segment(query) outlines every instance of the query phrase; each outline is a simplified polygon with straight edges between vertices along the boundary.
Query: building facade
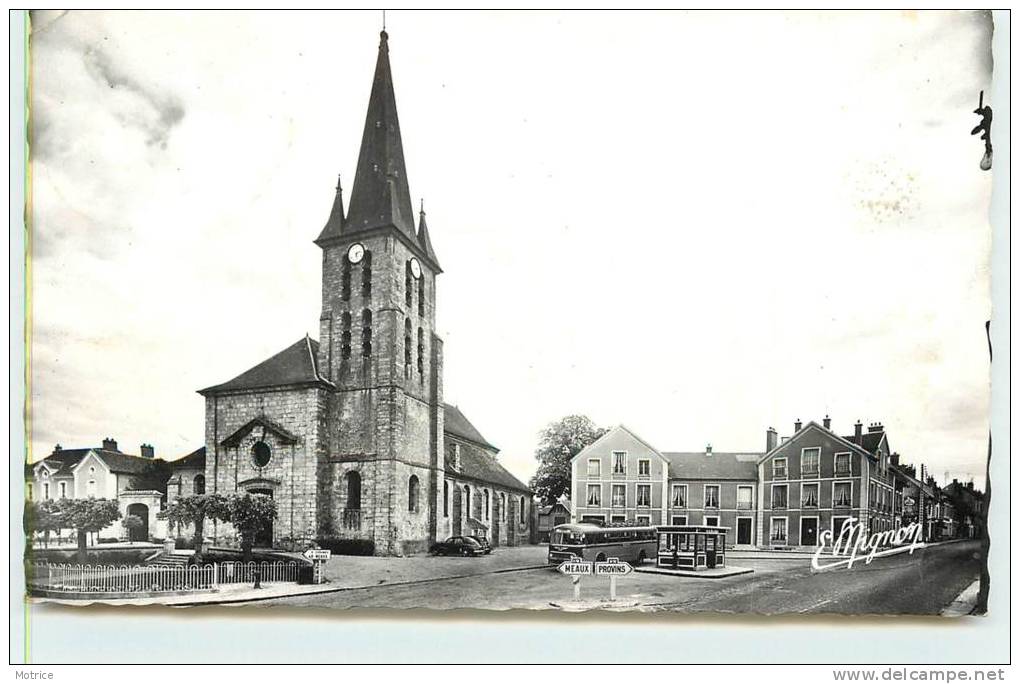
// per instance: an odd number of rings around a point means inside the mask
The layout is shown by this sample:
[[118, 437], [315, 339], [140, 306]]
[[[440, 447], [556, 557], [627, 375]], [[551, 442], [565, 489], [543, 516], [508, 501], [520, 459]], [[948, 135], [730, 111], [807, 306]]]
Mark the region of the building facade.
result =
[[757, 546], [777, 548], [815, 548], [824, 530], [833, 530], [835, 537], [847, 519], [854, 518], [863, 524], [867, 534], [893, 529], [896, 517], [893, 510], [896, 497], [887, 438], [881, 424], [873, 424], [865, 434], [860, 423], [856, 423], [854, 436], [842, 437], [832, 431], [830, 418], [826, 418], [821, 425], [812, 421], [807, 424], [795, 423], [793, 435], [779, 444], [776, 431], [769, 428], [766, 439], [767, 451], [758, 464], [759, 497]]
[[669, 473], [669, 461], [665, 456], [626, 427], [618, 425], [572, 458], [571, 520], [575, 522], [616, 523], [630, 522], [640, 525], [664, 525], [667, 519], [666, 504]]
[[[207, 491], [225, 493], [245, 491], [274, 497], [280, 517], [255, 540], [258, 545], [298, 547], [315, 540], [362, 540], [371, 544], [378, 555], [403, 555], [427, 550], [431, 542], [458, 528], [488, 534], [494, 542], [512, 544], [530, 536], [531, 492], [498, 463], [497, 450], [459, 428], [445, 429], [452, 409], [443, 400], [443, 344], [435, 329], [437, 277], [442, 273], [422, 210], [416, 226], [409, 191], [389, 59], [388, 35], [382, 35], [348, 210], [338, 183], [329, 217], [315, 242], [321, 250], [322, 279], [318, 341], [307, 336], [232, 380], [199, 391], [206, 399], [205, 478]], [[235, 530], [220, 523], [212, 528], [217, 541], [237, 539]]]
[[[163, 507], [163, 493], [156, 490], [132, 488], [134, 480], [156, 460], [153, 447], [145, 443], [140, 448], [140, 456], [121, 452], [115, 439], [105, 438], [101, 447], [65, 449], [58, 444], [52, 453], [45, 458], [25, 467], [26, 500], [33, 501], [94, 498], [116, 500], [122, 518], [100, 531], [99, 536], [134, 541], [146, 541], [153, 537], [164, 537], [166, 532], [166, 522], [157, 518]], [[143, 522], [142, 526], [129, 531], [121, 523], [127, 515], [135, 515]]]
[[668, 524], [719, 526], [728, 528], [727, 544], [742, 547], [754, 546], [756, 537], [757, 463], [762, 453], [715, 452], [710, 445], [702, 452], [664, 452], [669, 462], [668, 509]]

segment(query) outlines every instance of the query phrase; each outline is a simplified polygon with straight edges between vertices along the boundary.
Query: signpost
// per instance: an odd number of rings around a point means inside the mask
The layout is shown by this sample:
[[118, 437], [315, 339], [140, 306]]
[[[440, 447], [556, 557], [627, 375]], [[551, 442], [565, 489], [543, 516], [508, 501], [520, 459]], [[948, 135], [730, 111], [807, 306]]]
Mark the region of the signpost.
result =
[[591, 562], [578, 559], [566, 561], [559, 565], [558, 569], [562, 574], [571, 576], [574, 587], [574, 600], [580, 600], [580, 578], [585, 575], [606, 576], [610, 577], [610, 600], [616, 601], [616, 577], [634, 572], [630, 563], [622, 562], [617, 558], [610, 558], [605, 561]]
[[598, 562], [594, 563], [594, 574], [597, 576], [609, 576], [610, 580], [610, 601], [616, 601], [616, 580], [618, 576], [626, 575], [633, 572], [633, 567], [628, 563], [619, 561], [619, 558], [610, 558], [603, 562]]
[[325, 564], [331, 557], [331, 553], [330, 549], [311, 548], [304, 552], [304, 556], [313, 562], [313, 584], [321, 584], [324, 580], [324, 568]]

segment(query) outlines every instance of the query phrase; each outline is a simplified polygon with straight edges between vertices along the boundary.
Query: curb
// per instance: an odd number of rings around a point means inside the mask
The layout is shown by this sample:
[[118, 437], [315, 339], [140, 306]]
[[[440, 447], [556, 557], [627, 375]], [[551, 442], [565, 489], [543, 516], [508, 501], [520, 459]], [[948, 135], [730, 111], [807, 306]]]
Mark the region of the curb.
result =
[[949, 605], [940, 612], [940, 616], [945, 617], [959, 617], [970, 615], [975, 609], [980, 589], [980, 579], [975, 579], [972, 583], [967, 586]]
[[346, 592], [374, 588], [404, 586], [449, 580], [460, 579], [546, 568], [551, 566], [543, 564], [496, 570], [486, 572], [446, 576], [416, 580], [346, 587], [328, 587], [320, 590], [270, 596], [242, 598], [214, 601], [203, 601], [171, 604], [166, 607], [192, 607], [206, 605], [221, 605], [258, 602], [297, 597]]

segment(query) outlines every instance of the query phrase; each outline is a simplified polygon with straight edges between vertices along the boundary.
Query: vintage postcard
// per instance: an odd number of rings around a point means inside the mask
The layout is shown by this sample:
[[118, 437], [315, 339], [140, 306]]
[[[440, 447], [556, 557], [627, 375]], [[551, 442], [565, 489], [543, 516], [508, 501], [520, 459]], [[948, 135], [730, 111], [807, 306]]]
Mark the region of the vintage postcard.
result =
[[25, 469], [26, 595], [34, 602], [141, 604], [640, 612], [650, 613], [965, 615], [997, 610], [987, 599], [989, 418], [990, 204], [994, 159], [992, 14], [982, 11], [725, 13], [695, 12], [259, 13], [36, 11], [29, 26], [29, 423]]

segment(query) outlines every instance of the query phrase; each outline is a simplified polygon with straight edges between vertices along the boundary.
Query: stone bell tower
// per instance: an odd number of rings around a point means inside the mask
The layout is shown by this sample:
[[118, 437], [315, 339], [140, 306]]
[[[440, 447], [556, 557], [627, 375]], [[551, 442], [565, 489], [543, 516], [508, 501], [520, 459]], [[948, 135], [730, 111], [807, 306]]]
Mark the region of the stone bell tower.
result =
[[436, 520], [443, 484], [442, 342], [435, 332], [436, 277], [442, 272], [432, 246], [422, 210], [416, 230], [405, 165], [389, 60], [388, 35], [383, 30], [349, 207], [346, 215], [339, 183], [329, 219], [316, 241], [322, 250], [322, 292], [318, 367], [337, 388], [328, 398], [327, 421], [321, 428], [328, 453], [319, 470], [319, 526], [320, 535], [372, 541], [377, 555], [405, 554], [425, 550], [436, 535]]

